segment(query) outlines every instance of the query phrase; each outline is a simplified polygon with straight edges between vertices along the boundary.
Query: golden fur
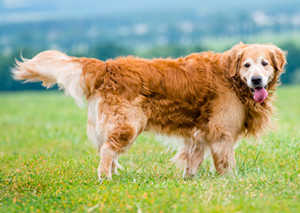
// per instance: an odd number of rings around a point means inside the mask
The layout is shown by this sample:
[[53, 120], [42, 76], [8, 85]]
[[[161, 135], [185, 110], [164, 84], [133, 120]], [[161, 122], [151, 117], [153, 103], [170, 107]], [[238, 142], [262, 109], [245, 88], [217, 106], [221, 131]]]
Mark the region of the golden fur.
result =
[[[268, 126], [272, 112], [272, 105], [274, 93], [280, 74], [284, 71], [285, 59], [284, 53], [274, 45], [261, 45], [255, 44], [249, 45], [240, 43], [224, 53], [205, 52], [192, 54], [182, 58], [174, 59], [155, 59], [151, 60], [128, 56], [105, 61], [96, 59], [71, 57], [56, 51], [44, 51], [32, 59], [19, 62], [13, 73], [16, 79], [33, 81], [40, 80], [45, 85], [51, 85], [57, 81], [72, 96], [76, 99], [84, 95], [88, 102], [88, 137], [99, 147], [101, 159], [98, 171], [98, 176], [111, 178], [112, 172], [116, 172], [120, 166], [117, 161], [118, 155], [129, 147], [140, 133], [146, 130], [154, 131], [161, 134], [176, 136], [184, 139], [184, 146], [175, 157], [175, 161], [182, 162], [184, 169], [184, 174], [188, 176], [195, 174], [204, 157], [204, 151], [208, 148], [211, 152], [217, 172], [221, 174], [230, 171], [235, 166], [234, 153], [234, 146], [241, 136], [256, 136]], [[261, 104], [254, 101], [250, 89], [240, 75], [240, 69], [245, 58], [256, 58], [261, 55], [270, 61], [272, 68], [272, 77], [268, 84], [269, 97]], [[72, 76], [62, 76], [61, 72], [72, 72]], [[52, 70], [61, 70], [54, 74]]]

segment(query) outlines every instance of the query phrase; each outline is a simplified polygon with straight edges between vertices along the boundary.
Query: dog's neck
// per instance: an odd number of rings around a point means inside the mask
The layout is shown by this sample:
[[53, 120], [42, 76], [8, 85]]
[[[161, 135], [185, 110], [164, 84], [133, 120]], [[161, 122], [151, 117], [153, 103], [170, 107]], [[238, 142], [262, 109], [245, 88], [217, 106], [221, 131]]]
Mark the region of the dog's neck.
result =
[[268, 85], [268, 89], [269, 95], [263, 103], [258, 103], [253, 100], [253, 95], [247, 85], [242, 81], [238, 75], [231, 78], [232, 84], [233, 89], [238, 97], [245, 107], [246, 114], [244, 124], [244, 131], [243, 131], [246, 136], [254, 136], [256, 137], [270, 126], [271, 122], [271, 116], [273, 112], [273, 106], [272, 106], [274, 98], [274, 92], [277, 85], [277, 79], [275, 79]]

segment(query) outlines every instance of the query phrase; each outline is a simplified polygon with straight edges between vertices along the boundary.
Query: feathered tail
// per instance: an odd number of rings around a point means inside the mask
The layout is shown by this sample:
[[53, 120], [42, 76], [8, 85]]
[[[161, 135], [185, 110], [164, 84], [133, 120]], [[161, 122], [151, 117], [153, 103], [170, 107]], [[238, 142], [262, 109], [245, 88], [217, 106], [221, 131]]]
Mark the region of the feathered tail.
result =
[[22, 59], [22, 61], [16, 61], [16, 65], [12, 71], [14, 79], [19, 80], [23, 80], [26, 82], [31, 82], [42, 81], [43, 86], [48, 88], [56, 84], [62, 89], [64, 90], [66, 94], [74, 98], [76, 102], [79, 106], [83, 106], [86, 95], [85, 94], [85, 85], [81, 82], [82, 68], [82, 64], [76, 59], [58, 51], [45, 51], [40, 53], [31, 59]]

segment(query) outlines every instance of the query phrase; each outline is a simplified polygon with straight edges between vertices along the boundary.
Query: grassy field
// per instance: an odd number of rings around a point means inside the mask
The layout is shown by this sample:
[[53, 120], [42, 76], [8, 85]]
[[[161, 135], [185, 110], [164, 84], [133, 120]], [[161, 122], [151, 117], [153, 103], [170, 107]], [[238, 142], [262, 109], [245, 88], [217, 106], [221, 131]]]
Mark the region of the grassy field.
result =
[[87, 139], [85, 131], [86, 119], [86, 110], [79, 110], [70, 98], [57, 93], [12, 93], [0, 94], [0, 212], [158, 212], [300, 212], [300, 87], [280, 88], [278, 95], [277, 129], [263, 137], [260, 142], [252, 140], [244, 140], [236, 150], [237, 168], [237, 175], [221, 177], [209, 171], [209, 162], [205, 162], [196, 177], [191, 180], [182, 180], [182, 173], [168, 160], [175, 154], [168, 151], [149, 134], [142, 135], [128, 152], [120, 158], [120, 162], [125, 168], [119, 176], [114, 176], [112, 181], [104, 181], [102, 185], [97, 182], [96, 170], [98, 162], [97, 152]]

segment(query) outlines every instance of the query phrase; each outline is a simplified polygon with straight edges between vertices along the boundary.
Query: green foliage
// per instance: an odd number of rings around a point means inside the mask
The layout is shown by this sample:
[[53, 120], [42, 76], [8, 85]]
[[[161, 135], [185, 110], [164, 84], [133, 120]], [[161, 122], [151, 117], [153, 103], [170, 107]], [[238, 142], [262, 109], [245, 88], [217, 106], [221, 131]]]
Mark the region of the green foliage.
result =
[[133, 51], [128, 48], [123, 47], [121, 46], [115, 45], [111, 43], [107, 43], [105, 44], [101, 44], [91, 48], [91, 49], [88, 53], [89, 57], [100, 58], [98, 59], [105, 60], [115, 58], [120, 56], [124, 56], [129, 55]]
[[181, 57], [185, 56], [192, 53], [200, 52], [205, 50], [205, 48], [200, 45], [192, 46], [187, 46], [171, 45], [168, 45], [164, 46], [158, 46], [144, 50], [140, 51], [137, 51], [136, 55], [143, 57], [150, 58], [161, 57], [165, 58], [170, 57], [174, 58]]
[[291, 42], [288, 42], [284, 44], [283, 43], [282, 47], [286, 52], [287, 50], [287, 63], [288, 61], [286, 68], [287, 72], [282, 76], [282, 80], [283, 82], [294, 83], [300, 83], [300, 81], [296, 82], [297, 79], [294, 78], [295, 75], [296, 77], [296, 72], [299, 71], [300, 65], [300, 59], [299, 61], [300, 55], [300, 47]]
[[261, 142], [244, 139], [236, 150], [237, 166], [237, 174], [233, 176], [219, 176], [209, 171], [209, 162], [205, 161], [195, 178], [190, 180], [183, 180], [180, 173], [169, 160], [175, 153], [167, 152], [165, 147], [155, 141], [152, 134], [142, 134], [129, 151], [121, 157], [120, 162], [126, 169], [118, 176], [114, 176], [112, 181], [104, 181], [102, 185], [97, 182], [96, 171], [99, 159], [96, 151], [87, 139], [85, 131], [86, 112], [77, 108], [71, 98], [64, 97], [61, 93], [0, 93], [0, 212], [143, 212], [300, 212], [300, 155], [300, 131], [300, 98], [296, 99], [300, 91], [299, 87], [280, 88], [278, 95], [278, 128], [274, 131], [261, 138]]

